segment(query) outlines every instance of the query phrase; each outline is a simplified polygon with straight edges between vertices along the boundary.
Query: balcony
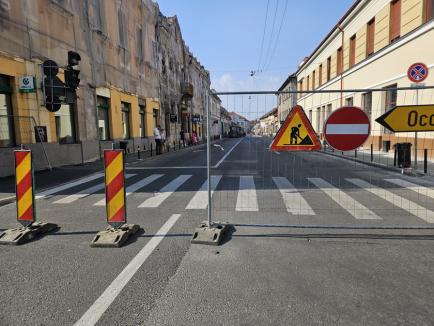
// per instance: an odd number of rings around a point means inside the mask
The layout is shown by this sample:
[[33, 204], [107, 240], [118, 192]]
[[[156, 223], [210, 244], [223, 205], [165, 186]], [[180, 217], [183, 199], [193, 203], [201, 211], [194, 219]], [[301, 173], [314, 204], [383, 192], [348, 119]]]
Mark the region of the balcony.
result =
[[192, 84], [188, 82], [185, 82], [181, 83], [181, 88], [182, 96], [188, 98], [192, 98], [193, 96], [193, 84]]

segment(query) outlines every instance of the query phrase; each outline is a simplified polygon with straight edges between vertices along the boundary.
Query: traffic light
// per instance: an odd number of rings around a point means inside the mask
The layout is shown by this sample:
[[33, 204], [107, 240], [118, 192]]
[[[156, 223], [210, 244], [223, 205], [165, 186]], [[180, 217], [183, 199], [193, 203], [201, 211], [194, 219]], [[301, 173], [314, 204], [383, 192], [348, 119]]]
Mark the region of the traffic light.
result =
[[60, 108], [62, 104], [61, 97], [65, 97], [65, 86], [63, 82], [57, 77], [59, 70], [58, 66], [56, 62], [52, 60], [47, 60], [43, 62], [44, 82], [45, 105], [48, 111], [53, 112], [57, 112]]
[[81, 60], [81, 58], [79, 54], [73, 51], [68, 51], [68, 66], [66, 67], [65, 74], [65, 85], [75, 91], [79, 85], [80, 81], [79, 77], [80, 71], [81, 70], [75, 69], [74, 70], [74, 66], [77, 66]]

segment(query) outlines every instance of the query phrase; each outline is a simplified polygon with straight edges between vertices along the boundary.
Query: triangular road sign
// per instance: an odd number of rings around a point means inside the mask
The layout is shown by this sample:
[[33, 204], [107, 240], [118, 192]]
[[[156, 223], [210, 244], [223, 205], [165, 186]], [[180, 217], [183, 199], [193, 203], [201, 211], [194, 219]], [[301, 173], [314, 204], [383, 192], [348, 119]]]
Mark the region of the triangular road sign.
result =
[[283, 124], [279, 130], [270, 147], [274, 151], [312, 151], [321, 149], [321, 146], [318, 137], [313, 128], [302, 107], [297, 105], [291, 111]]

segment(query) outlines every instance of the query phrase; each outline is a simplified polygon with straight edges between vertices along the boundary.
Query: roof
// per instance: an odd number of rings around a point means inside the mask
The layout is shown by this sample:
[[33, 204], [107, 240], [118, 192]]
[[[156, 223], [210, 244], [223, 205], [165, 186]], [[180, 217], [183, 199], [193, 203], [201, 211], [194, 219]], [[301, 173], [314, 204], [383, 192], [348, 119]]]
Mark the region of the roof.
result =
[[356, 0], [353, 4], [341, 18], [334, 27], [325, 37], [320, 43], [301, 65], [299, 67], [295, 73], [296, 74], [303, 69], [303, 68], [310, 59], [320, 48], [335, 31], [342, 23], [353, 11], [361, 2], [366, 0]]
[[259, 120], [265, 119], [266, 118], [272, 115], [273, 115], [277, 116], [278, 110], [278, 108], [276, 107], [269, 111], [259, 118]]
[[294, 73], [290, 75], [289, 75], [287, 79], [286, 79], [282, 85], [278, 90], [278, 91], [282, 91], [289, 83], [292, 78], [296, 78], [296, 74]]
[[229, 114], [231, 117], [234, 116], [238, 116], [240, 118], [246, 120], [244, 121], [249, 121], [248, 119], [241, 115], [235, 112], [229, 112]]

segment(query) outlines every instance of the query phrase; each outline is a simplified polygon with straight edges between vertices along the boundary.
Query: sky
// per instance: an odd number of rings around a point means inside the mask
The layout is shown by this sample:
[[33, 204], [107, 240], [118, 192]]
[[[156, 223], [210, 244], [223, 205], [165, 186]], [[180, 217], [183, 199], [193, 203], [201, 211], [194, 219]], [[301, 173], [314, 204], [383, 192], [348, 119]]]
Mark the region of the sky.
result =
[[[212, 86], [216, 91], [240, 91], [277, 90], [291, 73], [295, 72], [302, 59], [310, 54], [351, 6], [355, 0], [211, 0], [157, 0], [161, 12], [167, 16], [177, 15], [183, 37], [189, 48], [210, 73]], [[275, 99], [268, 99], [252, 96], [249, 98], [222, 98], [222, 105], [253, 118], [276, 105]], [[254, 77], [250, 76], [251, 70], [255, 71]]]

